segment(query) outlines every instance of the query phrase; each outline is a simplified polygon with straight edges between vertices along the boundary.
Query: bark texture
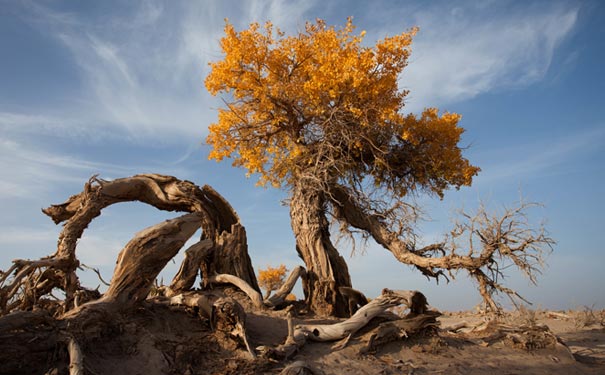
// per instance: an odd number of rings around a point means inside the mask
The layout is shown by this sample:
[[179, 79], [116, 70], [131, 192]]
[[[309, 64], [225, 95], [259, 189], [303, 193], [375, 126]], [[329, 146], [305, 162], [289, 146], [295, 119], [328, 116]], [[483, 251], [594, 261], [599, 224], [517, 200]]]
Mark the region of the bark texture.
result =
[[128, 303], [135, 303], [146, 299], [157, 276], [169, 261], [175, 256], [185, 243], [199, 228], [202, 216], [198, 213], [191, 213], [148, 228], [138, 233], [125, 247], [119, 254], [116, 268], [109, 288], [103, 296], [103, 300], [116, 302], [124, 305]]
[[351, 281], [346, 262], [333, 245], [330, 239], [329, 224], [326, 215], [326, 201], [323, 193], [299, 186], [293, 189], [290, 205], [291, 224], [296, 240], [296, 250], [305, 263], [307, 270], [305, 280], [305, 296], [307, 305], [317, 314], [324, 315], [346, 316], [348, 308], [344, 299], [338, 292], [338, 288], [342, 286], [351, 287]]
[[[203, 231], [201, 241], [205, 250], [205, 263], [197, 264], [198, 259], [185, 258], [187, 263], [172, 284], [180, 290], [191, 286], [200, 268], [212, 268], [212, 272], [233, 274], [244, 280], [255, 290], [259, 289], [247, 250], [246, 233], [236, 213], [223, 197], [209, 186], [199, 187], [188, 181], [180, 180], [174, 177], [155, 174], [145, 174], [109, 181], [103, 180], [94, 176], [86, 183], [82, 192], [72, 196], [64, 203], [50, 206], [42, 211], [56, 223], [65, 223], [59, 238], [55, 254], [35, 261], [15, 260], [11, 268], [0, 275], [0, 314], [6, 314], [13, 311], [30, 309], [34, 306], [45, 303], [40, 299], [56, 288], [63, 290], [67, 296], [60, 306], [59, 315], [75, 308], [76, 296], [87, 292], [80, 284], [76, 271], [80, 265], [76, 255], [77, 242], [92, 220], [101, 214], [102, 209], [116, 203], [131, 201], [139, 201], [167, 211], [178, 211], [192, 213], [185, 221], [189, 223], [196, 221]], [[144, 235], [139, 237], [138, 244], [129, 244], [120, 256], [122, 260], [130, 258], [139, 251], [141, 263], [135, 266], [150, 267], [157, 260], [157, 267], [165, 264], [166, 257], [172, 258], [179, 247], [180, 239], [176, 237], [165, 253], [151, 255], [146, 261], [142, 255], [152, 243], [145, 243]], [[149, 282], [148, 276], [156, 271], [148, 272], [117, 262], [127, 269], [116, 269], [124, 277], [130, 271], [143, 272], [145, 285]], [[117, 289], [129, 287], [112, 283], [110, 294], [119, 293]], [[190, 225], [182, 222], [176, 225], [194, 229]], [[170, 225], [160, 230], [175, 231]], [[145, 298], [137, 292], [135, 298]], [[123, 280], [127, 284], [133, 280]], [[160, 235], [156, 240], [163, 241]]]

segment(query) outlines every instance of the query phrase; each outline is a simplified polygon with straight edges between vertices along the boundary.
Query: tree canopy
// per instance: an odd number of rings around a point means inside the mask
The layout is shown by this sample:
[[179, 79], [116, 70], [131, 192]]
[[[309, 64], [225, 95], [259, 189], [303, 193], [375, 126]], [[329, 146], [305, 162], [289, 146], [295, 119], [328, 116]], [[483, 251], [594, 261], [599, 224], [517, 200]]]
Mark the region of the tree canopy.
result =
[[239, 32], [227, 21], [221, 43], [224, 59], [211, 63], [211, 71], [204, 84], [213, 95], [224, 93], [225, 108], [219, 109], [218, 121], [210, 126], [207, 141], [213, 148], [209, 158], [219, 160], [228, 157], [233, 158], [233, 165], [246, 168], [249, 175], [258, 173], [260, 185], [291, 186], [302, 180], [308, 185], [314, 182], [320, 185], [343, 181], [348, 186], [381, 186], [400, 197], [419, 189], [440, 195], [450, 186], [470, 185], [479, 168], [473, 166], [464, 158], [458, 145], [463, 130], [458, 124], [461, 115], [447, 112], [440, 114], [437, 108], [426, 108], [420, 116], [402, 113], [408, 91], [399, 89], [399, 75], [407, 65], [412, 39], [417, 29], [382, 39], [369, 48], [363, 44], [365, 32], [357, 33], [350, 17], [345, 26], [338, 29], [321, 20], [306, 24], [305, 31], [293, 36], [287, 36], [268, 21], [263, 27], [256, 23]]

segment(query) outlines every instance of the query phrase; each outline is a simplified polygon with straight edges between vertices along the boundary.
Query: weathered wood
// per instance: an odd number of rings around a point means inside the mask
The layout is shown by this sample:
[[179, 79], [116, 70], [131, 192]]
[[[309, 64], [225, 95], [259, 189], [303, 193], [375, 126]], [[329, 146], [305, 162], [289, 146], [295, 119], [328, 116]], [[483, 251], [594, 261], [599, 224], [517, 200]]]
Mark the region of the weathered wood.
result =
[[228, 283], [237, 286], [241, 290], [249, 296], [255, 307], [260, 309], [264, 306], [262, 298], [262, 295], [243, 280], [233, 275], [224, 274], [220, 274], [214, 276], [210, 278], [210, 282], [217, 283]]
[[178, 252], [189, 238], [199, 229], [201, 222], [201, 215], [197, 213], [191, 213], [150, 227], [138, 233], [125, 247], [119, 254], [116, 268], [109, 288], [103, 297], [104, 301], [114, 301], [122, 304], [133, 303], [145, 300], [158, 274], [165, 266]]
[[[65, 222], [59, 238], [55, 254], [38, 260], [15, 260], [13, 265], [7, 272], [0, 274], [0, 314], [6, 314], [14, 310], [23, 310], [30, 309], [37, 305], [39, 300], [56, 288], [63, 290], [66, 296], [62, 306], [63, 313], [74, 308], [76, 295], [82, 289], [76, 272], [79, 266], [79, 262], [76, 256], [76, 246], [84, 231], [93, 219], [100, 215], [103, 209], [115, 203], [131, 201], [140, 201], [151, 205], [159, 209], [170, 211], [195, 212], [203, 230], [202, 241], [207, 247], [208, 240], [212, 242], [212, 256], [205, 265], [210, 264], [215, 271], [236, 275], [247, 282], [252, 288], [259, 290], [250, 259], [247, 253], [246, 232], [235, 212], [222, 196], [208, 186], [201, 188], [188, 181], [180, 180], [174, 177], [155, 174], [143, 174], [109, 181], [100, 179], [94, 176], [86, 183], [82, 192], [72, 196], [64, 203], [50, 206], [42, 211], [56, 223]], [[202, 266], [192, 260], [179, 275], [182, 279], [174, 280], [174, 287], [179, 291], [184, 289], [194, 281], [197, 273], [190, 270]], [[114, 294], [116, 285], [109, 287]]]
[[248, 252], [247, 245], [247, 237], [245, 229], [241, 224], [237, 223], [232, 225], [228, 231], [224, 231], [215, 239], [215, 247], [211, 254], [211, 273], [228, 274], [234, 275], [243, 280], [252, 288], [260, 293], [260, 291]]
[[315, 191], [299, 186], [293, 188], [290, 203], [291, 224], [296, 240], [296, 250], [305, 263], [307, 270], [306, 281], [306, 300], [308, 307], [317, 314], [327, 316], [334, 315], [343, 317], [347, 315], [347, 306], [343, 298], [338, 292], [338, 287], [351, 285], [347, 264], [330, 241], [329, 222], [326, 217], [326, 199], [321, 191]]
[[291, 292], [295, 285], [299, 277], [303, 278], [306, 274], [305, 268], [301, 266], [298, 266], [293, 269], [288, 277], [282, 286], [272, 295], [268, 298], [265, 298], [263, 302], [267, 306], [271, 307], [275, 307], [279, 306], [285, 302], [286, 298]]
[[198, 308], [199, 313], [210, 321], [213, 330], [232, 339], [239, 340], [245, 347], [253, 359], [256, 358], [256, 354], [250, 343], [246, 328], [246, 314], [243, 308], [237, 301], [232, 298], [226, 297], [220, 297], [215, 295], [204, 293], [185, 293], [170, 298], [170, 304]]
[[[334, 341], [347, 338], [340, 347], [344, 346], [353, 334], [366, 325], [375, 317], [382, 314], [389, 308], [402, 304], [406, 305], [411, 311], [422, 311], [426, 310], [426, 299], [417, 297], [423, 294], [417, 291], [395, 290], [390, 290], [385, 288], [380, 296], [374, 299], [355, 313], [353, 317], [341, 322], [333, 324], [302, 324], [296, 326], [293, 333], [289, 334], [285, 343], [275, 348], [267, 349], [263, 355], [272, 358], [286, 359], [290, 357], [304, 345], [308, 339], [314, 341]], [[419, 304], [424, 304], [424, 306], [419, 306]]]
[[378, 326], [376, 330], [372, 333], [364, 347], [360, 349], [360, 354], [365, 354], [375, 352], [378, 347], [390, 342], [406, 338], [421, 331], [431, 327], [437, 327], [440, 325], [436, 318], [442, 314], [436, 311], [427, 311], [420, 314], [411, 313], [404, 317], [393, 321], [382, 323]]
[[86, 373], [84, 369], [84, 358], [80, 347], [74, 338], [70, 338], [67, 346], [70, 360], [69, 367], [69, 375], [85, 375]]
[[309, 333], [308, 338], [315, 341], [335, 341], [354, 333], [366, 325], [369, 321], [389, 308], [402, 304], [404, 304], [411, 309], [415, 307], [413, 302], [414, 296], [420, 293], [416, 291], [394, 291], [385, 289], [382, 295], [374, 299], [369, 303], [361, 308], [350, 318], [342, 322], [328, 325], [299, 325], [296, 329]]
[[167, 295], [175, 295], [190, 290], [193, 286], [200, 270], [209, 260], [210, 254], [214, 247], [213, 241], [209, 239], [204, 239], [191, 246], [185, 251], [185, 255], [178, 272], [174, 277], [167, 291]]

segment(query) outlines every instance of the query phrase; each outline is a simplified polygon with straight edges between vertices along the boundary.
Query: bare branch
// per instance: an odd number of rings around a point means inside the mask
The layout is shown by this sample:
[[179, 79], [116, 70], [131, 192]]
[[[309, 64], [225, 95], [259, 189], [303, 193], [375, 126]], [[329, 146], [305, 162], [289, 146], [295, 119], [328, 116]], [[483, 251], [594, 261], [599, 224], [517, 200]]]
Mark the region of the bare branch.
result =
[[[414, 241], [391, 229], [390, 221], [366, 209], [368, 203], [355, 192], [336, 184], [332, 189], [333, 203], [336, 209], [336, 214], [343, 223], [367, 232], [381, 245], [392, 253], [400, 262], [414, 266], [426, 276], [438, 280], [440, 276], [446, 277], [444, 271], [466, 270], [472, 278], [478, 282], [479, 291], [486, 304], [493, 311], [499, 311], [500, 307], [493, 299], [494, 294], [503, 293], [513, 300], [518, 299], [527, 302], [518, 293], [500, 284], [499, 280], [504, 277], [503, 270], [512, 265], [525, 274], [534, 285], [544, 263], [543, 256], [545, 252], [551, 251], [555, 241], [547, 235], [544, 226], [534, 229], [528, 221], [527, 210], [538, 204], [521, 202], [516, 208], [505, 209], [501, 215], [490, 214], [482, 204], [474, 215], [462, 212], [461, 216], [467, 221], [456, 222], [448, 240], [441, 243], [433, 244], [417, 249]], [[463, 256], [457, 254], [455, 250], [467, 248], [467, 255]], [[460, 242], [466, 240], [466, 245]]]

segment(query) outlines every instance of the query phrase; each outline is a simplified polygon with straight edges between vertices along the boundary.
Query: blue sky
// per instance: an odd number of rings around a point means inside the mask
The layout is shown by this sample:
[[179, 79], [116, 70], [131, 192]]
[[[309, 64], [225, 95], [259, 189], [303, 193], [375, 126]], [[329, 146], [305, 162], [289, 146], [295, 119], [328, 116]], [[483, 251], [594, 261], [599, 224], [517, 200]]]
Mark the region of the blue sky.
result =
[[[295, 254], [287, 207], [279, 204], [287, 195], [282, 191], [255, 187], [255, 179], [246, 179], [244, 171], [206, 160], [209, 149], [203, 142], [221, 101], [208, 95], [203, 85], [209, 63], [222, 57], [218, 45], [226, 17], [239, 28], [268, 19], [290, 34], [302, 30], [306, 20], [322, 18], [331, 24], [343, 24], [350, 15], [360, 30], [366, 30], [368, 43], [419, 25], [410, 64], [401, 78], [400, 87], [411, 90], [405, 111], [418, 112], [428, 105], [463, 114], [465, 156], [483, 169], [471, 187], [447, 193], [444, 201], [419, 196], [430, 218], [419, 230], [427, 243], [451, 226], [449, 219], [457, 208], [473, 209], [481, 199], [494, 209], [516, 202], [521, 193], [526, 200], [542, 202], [546, 207], [532, 211], [532, 221], [544, 219], [552, 237], [559, 241], [536, 288], [514, 271], [506, 281], [538, 306], [562, 309], [586, 305], [605, 308], [605, 256], [603, 245], [605, 162], [605, 77], [602, 66], [605, 59], [605, 6], [599, 1], [319, 1], [74, 1], [0, 1], [0, 173], [0, 268], [6, 269], [13, 258], [37, 258], [54, 252], [59, 228], [39, 211], [78, 192], [93, 173], [107, 179], [152, 172], [174, 175], [201, 185], [210, 184], [231, 202], [248, 230], [250, 254], [256, 269], [283, 263], [290, 267], [302, 263]], [[432, 304], [441, 309], [469, 309], [481, 301], [473, 285], [461, 273], [453, 284], [436, 286], [371, 242], [365, 251], [351, 256], [347, 243], [339, 246], [349, 265], [355, 287], [375, 297], [383, 287], [423, 290]], [[118, 251], [138, 230], [174, 216], [136, 203], [110, 207], [89, 227], [79, 245], [79, 256], [86, 265], [98, 267], [109, 280]], [[178, 268], [178, 258], [162, 273], [167, 282]], [[83, 273], [82, 280], [92, 287], [98, 285], [95, 274]]]

